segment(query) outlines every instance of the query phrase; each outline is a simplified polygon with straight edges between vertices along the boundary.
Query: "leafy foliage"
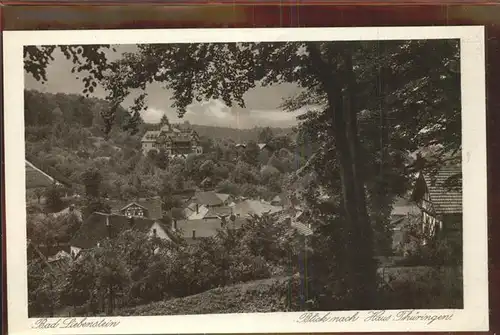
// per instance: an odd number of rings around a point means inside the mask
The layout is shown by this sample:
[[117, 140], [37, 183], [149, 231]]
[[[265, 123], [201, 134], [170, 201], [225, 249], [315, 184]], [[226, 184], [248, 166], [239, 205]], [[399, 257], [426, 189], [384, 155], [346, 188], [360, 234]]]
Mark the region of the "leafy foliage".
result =
[[[118, 306], [132, 306], [175, 297], [183, 297], [219, 287], [265, 278], [297, 268], [289, 258], [299, 252], [303, 246], [302, 242], [289, 226], [276, 222], [271, 216], [254, 217], [237, 230], [232, 229], [230, 221], [213, 237], [203, 239], [195, 244], [182, 243], [176, 244], [134, 231], [128, 230], [123, 232], [115, 239], [104, 241], [96, 248], [78, 256], [65, 271], [57, 292], [50, 293], [55, 295], [54, 301], [60, 301], [62, 305], [78, 307], [77, 314], [94, 315], [104, 311], [111, 315]], [[51, 272], [33, 267], [32, 282], [34, 292], [44, 287], [43, 278]], [[32, 312], [38, 314], [48, 302], [41, 297], [35, 300], [41, 307], [33, 307]]]

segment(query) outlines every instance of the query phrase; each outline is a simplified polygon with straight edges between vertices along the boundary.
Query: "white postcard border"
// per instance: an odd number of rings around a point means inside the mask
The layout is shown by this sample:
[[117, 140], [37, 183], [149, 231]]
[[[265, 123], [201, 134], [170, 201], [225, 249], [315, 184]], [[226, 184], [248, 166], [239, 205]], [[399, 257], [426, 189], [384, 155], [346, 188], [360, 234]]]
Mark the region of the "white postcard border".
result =
[[[452, 26], [448, 27], [378, 27], [356, 28], [291, 28], [235, 29], [168, 29], [152, 30], [4, 31], [4, 109], [6, 217], [8, 323], [10, 334], [32, 334], [37, 333], [68, 334], [212, 333], [354, 332], [427, 331], [488, 331], [487, 212], [486, 150], [485, 60], [484, 26]], [[357, 322], [331, 323], [301, 323], [296, 321], [302, 313], [239, 314], [180, 316], [87, 318], [87, 321], [98, 320], [120, 321], [116, 327], [84, 328], [64, 328], [40, 330], [31, 329], [36, 319], [27, 319], [27, 280], [25, 187], [24, 107], [24, 88], [23, 45], [81, 44], [123, 44], [217, 42], [294, 41], [315, 40], [319, 41], [441, 39], [457, 38], [461, 40], [463, 177], [464, 249], [464, 310], [418, 310], [420, 314], [453, 313], [453, 318], [448, 321], [425, 322], [365, 321], [366, 311], [361, 313]], [[351, 316], [354, 312], [331, 312], [335, 316]], [[394, 315], [398, 311], [385, 311]]]

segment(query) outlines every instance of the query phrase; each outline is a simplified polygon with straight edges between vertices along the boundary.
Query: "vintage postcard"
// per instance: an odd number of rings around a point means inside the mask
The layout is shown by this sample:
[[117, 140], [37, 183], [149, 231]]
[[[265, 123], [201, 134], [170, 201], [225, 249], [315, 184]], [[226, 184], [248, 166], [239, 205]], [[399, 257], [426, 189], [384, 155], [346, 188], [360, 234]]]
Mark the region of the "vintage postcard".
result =
[[11, 31], [4, 32], [5, 139], [8, 324], [10, 334], [262, 333], [412, 331], [483, 331], [488, 329], [485, 74], [484, 28], [479, 26], [438, 27], [235, 29]]

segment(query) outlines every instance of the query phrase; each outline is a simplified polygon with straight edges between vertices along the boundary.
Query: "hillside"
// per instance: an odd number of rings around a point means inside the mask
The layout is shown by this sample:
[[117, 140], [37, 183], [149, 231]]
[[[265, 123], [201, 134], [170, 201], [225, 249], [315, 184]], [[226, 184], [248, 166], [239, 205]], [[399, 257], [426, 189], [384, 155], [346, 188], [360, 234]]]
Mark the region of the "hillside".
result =
[[[265, 128], [259, 127], [248, 129], [240, 129], [225, 127], [190, 124], [190, 127], [196, 131], [200, 137], [208, 138], [214, 141], [229, 140], [235, 143], [246, 143], [250, 141], [259, 142], [259, 134]], [[291, 136], [293, 133], [293, 129], [289, 128], [269, 128], [275, 136], [286, 135]], [[160, 126], [157, 124], [144, 124], [143, 127], [144, 131], [156, 129]]]
[[[138, 115], [131, 116], [129, 112], [121, 107], [116, 110], [111, 128], [108, 115], [111, 108], [108, 102], [102, 99], [88, 98], [74, 94], [53, 94], [25, 90], [25, 121], [26, 157], [48, 171], [55, 171], [71, 184], [80, 195], [83, 191], [82, 173], [91, 169], [99, 171], [101, 181], [99, 193], [104, 197], [122, 199], [157, 196], [170, 188], [173, 180], [187, 188], [197, 187], [206, 177], [210, 176], [218, 188], [232, 194], [245, 194], [246, 196], [270, 198], [281, 192], [281, 178], [269, 178], [269, 170], [264, 177], [260, 175], [261, 165], [268, 164], [269, 156], [261, 156], [251, 148], [243, 162], [236, 161], [237, 149], [233, 146], [225, 144], [251, 141], [260, 142], [259, 138], [262, 132], [266, 134], [266, 138], [277, 140], [276, 144], [291, 147], [291, 129], [262, 128], [244, 129], [191, 125], [199, 134], [204, 154], [186, 161], [179, 161], [165, 157], [144, 156], [141, 147], [141, 138], [146, 131], [153, 128], [158, 128], [158, 124], [144, 124]], [[295, 159], [291, 153], [289, 157], [274, 158], [272, 162], [278, 169], [281, 177], [290, 171], [302, 159]], [[200, 170], [204, 162], [208, 163]], [[273, 186], [268, 182], [274, 181]]]
[[[298, 284], [298, 279], [291, 282], [289, 278], [285, 277], [274, 278], [254, 281], [236, 285], [213, 289], [199, 294], [186, 297], [173, 299], [130, 308], [125, 308], [117, 311], [115, 315], [122, 316], [141, 316], [164, 315], [179, 315], [221, 313], [254, 313], [279, 312], [291, 310], [291, 302], [285, 297], [290, 296], [298, 298], [298, 290], [290, 295], [286, 292], [294, 292], [291, 283], [295, 286]], [[296, 310], [296, 305], [292, 310]]]
[[[71, 125], [77, 125], [82, 128], [89, 129], [93, 136], [101, 137], [105, 136], [102, 130], [104, 123], [101, 113], [109, 108], [109, 104], [106, 100], [94, 98], [86, 98], [80, 95], [59, 93], [57, 94], [46, 93], [30, 90], [25, 90], [25, 121], [27, 127], [55, 126], [60, 120]], [[214, 140], [230, 140], [236, 143], [243, 142], [254, 141], [258, 142], [259, 133], [262, 131], [263, 127], [257, 127], [250, 129], [238, 129], [234, 128], [191, 124], [190, 126], [201, 136]], [[115, 117], [113, 129], [116, 131], [111, 135], [111, 140], [121, 131], [128, 118], [127, 112], [124, 108], [119, 108]], [[158, 124], [143, 123], [141, 119], [139, 126], [138, 133], [139, 137], [147, 130], [156, 129]], [[273, 135], [291, 135], [294, 131], [290, 128], [271, 128]], [[28, 142], [31, 139], [28, 131], [27, 138]]]

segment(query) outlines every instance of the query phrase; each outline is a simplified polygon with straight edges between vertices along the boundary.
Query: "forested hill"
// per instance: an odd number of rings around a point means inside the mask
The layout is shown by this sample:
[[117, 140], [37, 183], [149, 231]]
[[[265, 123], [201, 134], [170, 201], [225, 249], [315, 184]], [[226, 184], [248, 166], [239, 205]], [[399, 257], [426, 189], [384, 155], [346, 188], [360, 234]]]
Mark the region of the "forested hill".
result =
[[[230, 140], [236, 143], [246, 143], [250, 141], [260, 142], [259, 136], [262, 132], [264, 128], [260, 127], [256, 127], [248, 129], [240, 129], [225, 127], [211, 126], [192, 124], [189, 126], [196, 131], [199, 136], [209, 138], [216, 141], [219, 140]], [[293, 135], [293, 128], [268, 128], [274, 136], [285, 135]], [[158, 129], [158, 124], [144, 124], [144, 129], [149, 130]]]
[[[109, 103], [102, 99], [88, 98], [75, 94], [52, 94], [26, 90], [25, 95], [25, 123], [26, 157], [40, 165], [58, 172], [78, 187], [82, 187], [82, 173], [90, 169], [97, 169], [102, 176], [102, 191], [114, 196], [123, 196], [129, 193], [138, 194], [142, 196], [157, 195], [163, 179], [173, 180], [168, 171], [154, 167], [157, 162], [148, 161], [142, 154], [140, 140], [145, 131], [153, 127], [157, 129], [158, 125], [143, 123], [141, 119], [134, 119], [124, 108], [117, 108], [110, 132], [105, 133], [107, 113], [110, 109]], [[200, 135], [202, 144], [207, 152], [212, 151], [214, 145], [228, 141], [235, 143], [259, 140], [263, 133], [262, 128], [240, 130], [228, 128], [191, 125]], [[291, 129], [265, 129], [275, 135], [291, 134]]]
[[[106, 112], [110, 107], [108, 102], [102, 99], [92, 98], [86, 98], [81, 95], [60, 93], [56, 94], [46, 93], [30, 90], [25, 90], [25, 122], [28, 127], [33, 127], [53, 125], [63, 120], [65, 124], [76, 125], [80, 127], [87, 128], [92, 132], [93, 136], [104, 137], [103, 129], [105, 125], [105, 121], [102, 117], [102, 111]], [[250, 129], [240, 129], [232, 128], [191, 124], [191, 126], [200, 136], [214, 140], [230, 140], [236, 143], [254, 141], [258, 142], [260, 134], [263, 128], [257, 127]], [[122, 108], [118, 108], [113, 124], [113, 130], [111, 134], [111, 138], [115, 137], [126, 126], [129, 121], [130, 117], [126, 110]], [[159, 124], [147, 124], [139, 120], [138, 125], [138, 135], [142, 135], [147, 130], [157, 129]], [[293, 133], [292, 128], [271, 128], [272, 133], [276, 135], [288, 135]]]

